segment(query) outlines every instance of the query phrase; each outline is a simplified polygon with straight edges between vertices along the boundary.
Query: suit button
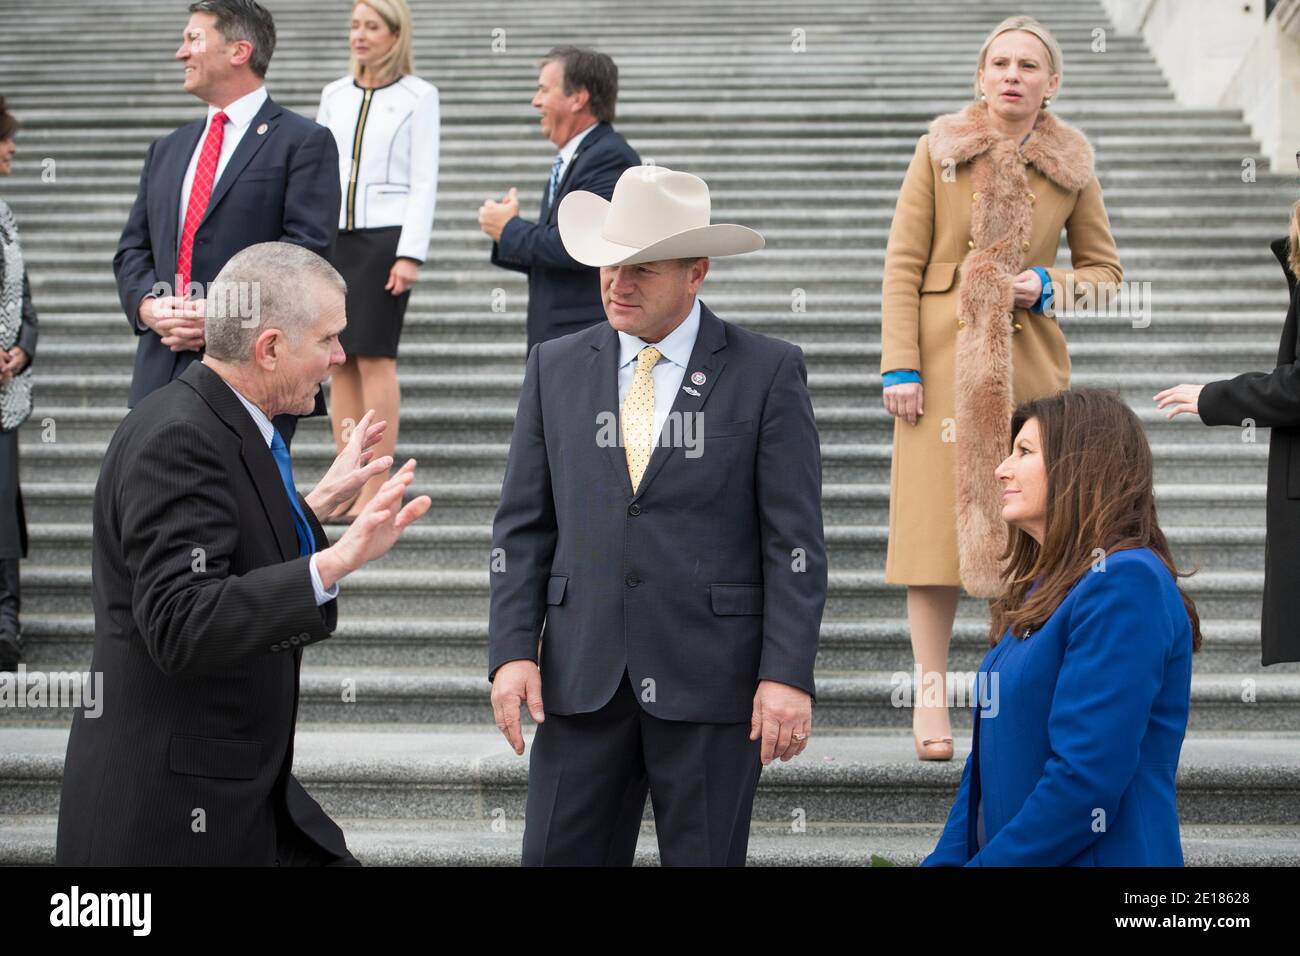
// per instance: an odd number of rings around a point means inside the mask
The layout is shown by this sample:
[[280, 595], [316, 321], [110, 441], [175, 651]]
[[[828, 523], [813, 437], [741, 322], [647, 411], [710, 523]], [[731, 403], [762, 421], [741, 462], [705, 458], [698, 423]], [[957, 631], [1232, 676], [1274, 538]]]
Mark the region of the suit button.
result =
[[301, 643], [301, 639], [298, 635], [294, 635], [289, 639], [289, 643], [296, 646]]
[[958, 318], [957, 322], [957, 326], [960, 328], [964, 328], [965, 324], [964, 320]]
[[280, 651], [281, 647], [279, 643], [275, 643], [270, 646], [271, 651], [276, 652]]
[[630, 505], [628, 510], [629, 514], [633, 516], [638, 516], [641, 512], [641, 508], [638, 503], [634, 503]]
[[972, 200], [978, 202], [981, 197], [981, 193], [977, 191], [972, 193]]
[[1022, 251], [1028, 252], [1030, 248], [1030, 244], [1027, 240], [1022, 243]]
[[639, 578], [634, 574], [630, 574], [626, 576], [625, 581], [626, 585], [631, 588], [635, 588], [641, 583]]
[[1032, 204], [1036, 201], [1036, 196], [1031, 192], [1027, 194], [1028, 201]]
[[1021, 323], [1014, 323], [1013, 330], [1014, 328], [1014, 332], [1018, 332], [1022, 330], [1023, 327]]
[[973, 240], [972, 238], [972, 240], [968, 240], [968, 249], [972, 249], [971, 250], [975, 249], [975, 244]]

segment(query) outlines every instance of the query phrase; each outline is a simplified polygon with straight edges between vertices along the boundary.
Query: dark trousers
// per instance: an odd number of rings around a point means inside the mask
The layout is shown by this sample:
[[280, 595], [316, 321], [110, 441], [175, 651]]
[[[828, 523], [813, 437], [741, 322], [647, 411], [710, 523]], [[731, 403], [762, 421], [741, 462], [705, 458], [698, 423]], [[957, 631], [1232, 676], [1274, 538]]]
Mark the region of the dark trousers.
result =
[[19, 584], [19, 558], [0, 559], [0, 632], [19, 632], [20, 595]]
[[548, 714], [536, 730], [531, 747], [522, 860], [524, 866], [631, 866], [648, 791], [651, 797], [661, 861], [664, 865], [744, 866], [752, 806], [761, 770], [761, 741], [749, 741], [750, 724], [710, 724], [661, 720], [643, 711], [627, 673], [611, 700], [597, 712], [573, 716]]

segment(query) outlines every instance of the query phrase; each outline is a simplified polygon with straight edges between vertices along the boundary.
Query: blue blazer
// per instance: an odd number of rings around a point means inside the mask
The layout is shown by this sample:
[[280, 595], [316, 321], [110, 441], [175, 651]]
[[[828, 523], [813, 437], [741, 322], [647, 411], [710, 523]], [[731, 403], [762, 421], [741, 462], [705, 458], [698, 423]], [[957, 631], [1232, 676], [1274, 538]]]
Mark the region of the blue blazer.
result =
[[[337, 148], [331, 131], [292, 111], [281, 108], [268, 95], [211, 191], [208, 207], [195, 235], [190, 280], [206, 286], [234, 254], [255, 243], [281, 241], [299, 244], [329, 260], [332, 254], [341, 200]], [[138, 191], [113, 262], [119, 298], [132, 330], [139, 338], [128, 406], [132, 406], [179, 375], [203, 354], [199, 351], [172, 352], [155, 332], [139, 324], [138, 308], [157, 283], [174, 284], [179, 240], [179, 204], [185, 172], [207, 122], [205, 116], [152, 143], [146, 155]], [[324, 414], [323, 395], [318, 391], [316, 414]], [[256, 132], [265, 123], [265, 134]]]
[[[937, 845], [922, 865], [1019, 866], [1181, 866], [1183, 862], [1175, 790], [1176, 770], [1188, 720], [1192, 666], [1192, 627], [1173, 577], [1149, 547], [1116, 551], [1105, 557], [1104, 570], [1089, 571], [1076, 584], [1046, 623], [1026, 640], [1007, 634], [986, 656], [980, 668], [973, 717], [973, 740], [956, 799]], [[986, 844], [979, 850], [976, 834], [977, 810], [982, 797]]]
[[508, 221], [491, 253], [492, 264], [528, 274], [527, 347], [607, 321], [600, 293], [599, 269], [582, 265], [568, 254], [559, 235], [556, 212], [563, 197], [574, 190], [590, 191], [609, 201], [617, 181], [627, 168], [641, 164], [640, 156], [610, 124], [601, 121], [583, 138], [558, 185], [554, 205], [548, 205], [549, 169], [537, 224], [517, 216]]

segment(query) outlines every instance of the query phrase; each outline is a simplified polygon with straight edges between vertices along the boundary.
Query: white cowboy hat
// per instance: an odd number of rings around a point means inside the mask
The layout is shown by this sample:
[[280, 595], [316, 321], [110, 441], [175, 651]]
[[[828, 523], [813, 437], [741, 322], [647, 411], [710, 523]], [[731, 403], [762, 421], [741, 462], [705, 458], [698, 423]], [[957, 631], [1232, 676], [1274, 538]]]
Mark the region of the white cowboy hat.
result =
[[589, 191], [574, 191], [565, 196], [558, 209], [558, 225], [563, 244], [572, 257], [587, 266], [612, 266], [678, 258], [730, 256], [763, 249], [765, 239], [755, 230], [737, 224], [710, 224], [710, 200], [707, 184], [697, 176], [654, 165], [629, 167], [618, 179], [611, 202]]

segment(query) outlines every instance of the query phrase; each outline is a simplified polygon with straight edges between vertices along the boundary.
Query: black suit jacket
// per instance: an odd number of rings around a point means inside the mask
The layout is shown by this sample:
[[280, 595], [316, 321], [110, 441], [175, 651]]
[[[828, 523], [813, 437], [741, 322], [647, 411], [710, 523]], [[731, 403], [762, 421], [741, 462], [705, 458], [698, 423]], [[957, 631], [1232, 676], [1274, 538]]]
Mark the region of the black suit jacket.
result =
[[583, 265], [569, 255], [560, 238], [556, 211], [563, 197], [573, 190], [592, 192], [610, 200], [618, 178], [628, 167], [640, 165], [640, 157], [610, 124], [601, 121], [581, 141], [558, 186], [554, 205], [548, 204], [549, 174], [544, 188], [538, 224], [514, 216], [506, 225], [498, 242], [493, 244], [491, 263], [528, 274], [529, 297], [527, 315], [528, 347], [606, 321], [599, 285], [599, 269]]
[[[65, 762], [57, 841], [57, 862], [66, 864], [265, 865], [276, 861], [277, 843], [308, 847], [328, 856], [347, 857], [342, 833], [290, 774], [302, 647], [330, 637], [337, 620], [336, 601], [316, 606], [307, 557], [299, 557], [291, 509], [273, 457], [247, 410], [218, 375], [198, 362], [170, 384], [147, 397], [122, 421], [107, 450], [94, 498], [93, 591], [95, 634], [91, 672], [103, 674], [103, 711], [97, 719], [75, 712]], [[320, 549], [328, 543], [310, 508], [302, 503]]]
[[1288, 242], [1282, 238], [1271, 245], [1283, 267], [1291, 292], [1291, 302], [1283, 326], [1276, 367], [1272, 372], [1251, 372], [1205, 385], [1198, 401], [1199, 415], [1207, 425], [1241, 425], [1249, 418], [1259, 427], [1271, 427], [1266, 498], [1266, 547], [1264, 593], [1261, 629], [1263, 665], [1300, 661], [1300, 633], [1295, 626], [1300, 617], [1300, 589], [1294, 585], [1300, 563], [1300, 349], [1298, 345], [1298, 319], [1300, 302], [1295, 279], [1287, 264]]
[[599, 431], [618, 410], [619, 338], [609, 323], [538, 345], [530, 352], [493, 533], [488, 677], [505, 661], [539, 658], [547, 713], [572, 714], [596, 711], [612, 697], [626, 667], [645, 710], [659, 718], [703, 722], [749, 722], [757, 681], [770, 678], [814, 693], [813, 668], [828, 582], [822, 520], [820, 448], [800, 348], [723, 322], [702, 306], [698, 336], [672, 411], [702, 417], [702, 444], [695, 450], [663, 444], [674, 420], [666, 422], [636, 494], [632, 493], [624, 449]]
[[[292, 111], [283, 109], [268, 96], [213, 187], [205, 214], [195, 235], [190, 279], [206, 288], [233, 255], [252, 244], [269, 241], [293, 242], [331, 259], [341, 200], [337, 149], [331, 131]], [[139, 336], [129, 406], [175, 378], [202, 355], [201, 351], [172, 352], [155, 332], [139, 324], [138, 312], [141, 302], [160, 284], [170, 290], [175, 281], [180, 223], [179, 203], [185, 174], [206, 123], [206, 116], [154, 142], [147, 151], [138, 192], [115, 254], [114, 267], [119, 297], [132, 331]], [[318, 393], [316, 414], [324, 414], [323, 396]]]

